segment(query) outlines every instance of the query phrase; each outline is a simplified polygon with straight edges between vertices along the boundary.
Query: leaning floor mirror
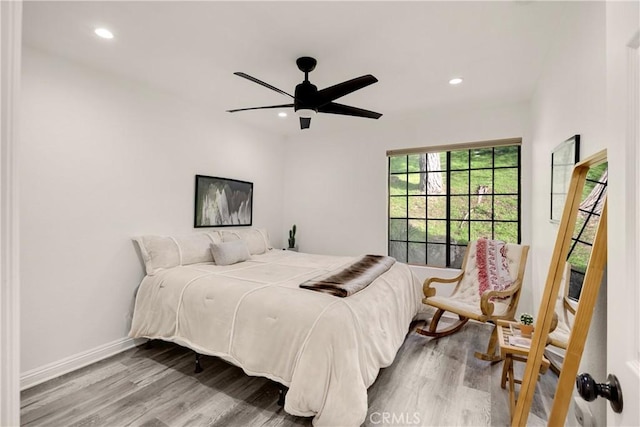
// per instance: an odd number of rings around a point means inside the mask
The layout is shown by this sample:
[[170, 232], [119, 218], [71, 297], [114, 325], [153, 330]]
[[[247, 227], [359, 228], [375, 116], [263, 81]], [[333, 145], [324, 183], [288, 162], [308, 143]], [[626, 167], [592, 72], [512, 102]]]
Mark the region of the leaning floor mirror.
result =
[[576, 164], [573, 171], [542, 298], [529, 354], [515, 410], [512, 416], [512, 426], [526, 425], [543, 359], [545, 349], [549, 342], [549, 331], [554, 320], [556, 303], [563, 279], [566, 274], [566, 265], [571, 263], [573, 272], [570, 282], [572, 298], [579, 299], [567, 345], [562, 368], [559, 378], [551, 412], [548, 421], [548, 425], [564, 425], [568, 410], [576, 377], [580, 363], [605, 267], [607, 255], [607, 205], [606, 200], [607, 160], [606, 149]]

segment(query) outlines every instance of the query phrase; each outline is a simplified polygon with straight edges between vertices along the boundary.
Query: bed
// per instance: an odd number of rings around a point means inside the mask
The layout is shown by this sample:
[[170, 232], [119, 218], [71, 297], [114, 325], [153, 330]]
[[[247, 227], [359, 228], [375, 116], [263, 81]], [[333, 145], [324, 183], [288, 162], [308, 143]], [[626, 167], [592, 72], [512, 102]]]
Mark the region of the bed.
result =
[[[396, 263], [364, 289], [346, 298], [300, 288], [301, 283], [340, 269], [353, 262], [353, 258], [300, 253], [269, 248], [268, 236], [264, 230], [251, 229], [196, 234], [179, 238], [152, 236], [136, 238], [148, 273], [138, 289], [130, 337], [160, 339], [188, 347], [201, 354], [216, 356], [240, 367], [249, 375], [266, 377], [288, 387], [284, 409], [296, 416], [314, 416], [313, 423], [317, 426], [358, 426], [364, 422], [367, 414], [367, 389], [375, 380], [380, 369], [390, 365], [404, 340], [411, 322], [422, 310], [422, 285], [405, 264]], [[209, 249], [213, 243], [243, 240], [251, 253], [248, 259], [226, 265], [215, 265]]]

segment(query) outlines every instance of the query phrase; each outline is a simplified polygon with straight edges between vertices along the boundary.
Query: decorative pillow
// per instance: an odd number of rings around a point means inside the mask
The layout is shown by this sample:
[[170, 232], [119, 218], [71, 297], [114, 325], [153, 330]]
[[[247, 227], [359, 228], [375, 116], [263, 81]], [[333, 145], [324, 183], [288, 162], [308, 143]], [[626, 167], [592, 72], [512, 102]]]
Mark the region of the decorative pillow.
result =
[[247, 245], [243, 240], [235, 240], [232, 241], [211, 245], [211, 251], [215, 264], [221, 266], [234, 264], [240, 262], [245, 261], [251, 258]]
[[213, 262], [213, 258], [211, 254], [210, 247], [211, 243], [222, 243], [222, 239], [218, 232], [207, 232], [203, 233], [196, 233], [185, 236], [140, 236], [134, 238], [140, 249], [144, 261], [147, 274], [152, 275], [163, 269], [183, 265], [206, 262]]
[[264, 253], [271, 248], [269, 241], [269, 236], [266, 229], [254, 228], [247, 229], [241, 229], [225, 230], [221, 231], [222, 239], [224, 242], [228, 242], [236, 240], [242, 240], [246, 243], [251, 255], [256, 255]]

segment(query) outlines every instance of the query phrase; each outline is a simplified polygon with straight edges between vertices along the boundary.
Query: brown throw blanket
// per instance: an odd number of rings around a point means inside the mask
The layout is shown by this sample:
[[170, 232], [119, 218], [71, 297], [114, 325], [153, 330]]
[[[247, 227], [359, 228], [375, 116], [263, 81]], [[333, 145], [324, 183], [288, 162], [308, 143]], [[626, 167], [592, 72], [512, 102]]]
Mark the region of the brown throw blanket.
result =
[[377, 255], [364, 255], [354, 262], [341, 270], [337, 272], [331, 272], [323, 276], [309, 280], [301, 284], [300, 287], [341, 297], [347, 297], [365, 288], [381, 275], [392, 267], [396, 259], [387, 256]]

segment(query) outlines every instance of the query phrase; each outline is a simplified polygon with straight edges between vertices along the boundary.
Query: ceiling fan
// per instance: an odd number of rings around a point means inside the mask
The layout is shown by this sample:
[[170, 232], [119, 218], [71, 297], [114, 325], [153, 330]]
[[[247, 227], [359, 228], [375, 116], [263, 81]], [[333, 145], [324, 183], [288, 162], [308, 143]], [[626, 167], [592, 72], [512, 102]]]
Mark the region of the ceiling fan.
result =
[[261, 109], [269, 109], [293, 107], [300, 120], [301, 129], [309, 129], [312, 117], [317, 113], [328, 113], [378, 119], [383, 114], [333, 102], [337, 99], [355, 91], [377, 82], [376, 78], [370, 74], [359, 77], [320, 90], [308, 80], [308, 74], [315, 69], [317, 63], [316, 59], [309, 57], [301, 57], [296, 60], [297, 67], [306, 75], [304, 81], [296, 86], [294, 96], [288, 93], [256, 78], [242, 72], [234, 72], [238, 76], [244, 78], [294, 99], [292, 104], [287, 104], [226, 110], [229, 112], [234, 112]]

